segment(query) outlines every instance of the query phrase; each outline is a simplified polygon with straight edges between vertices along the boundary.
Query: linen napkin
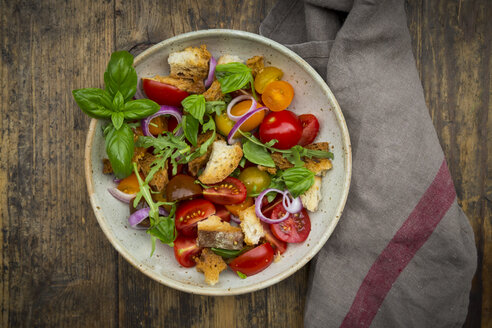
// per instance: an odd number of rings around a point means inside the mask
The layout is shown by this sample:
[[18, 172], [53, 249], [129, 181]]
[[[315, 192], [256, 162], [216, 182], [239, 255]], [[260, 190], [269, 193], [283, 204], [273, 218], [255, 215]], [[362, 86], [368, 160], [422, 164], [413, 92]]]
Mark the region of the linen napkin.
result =
[[277, 3], [260, 27], [261, 34], [287, 45], [305, 59], [324, 77], [337, 98], [348, 124], [353, 149], [353, 172], [351, 189], [344, 213], [334, 233], [312, 263], [304, 319], [306, 327], [458, 327], [463, 324], [466, 314], [472, 278], [476, 268], [476, 252], [473, 232], [465, 215], [457, 204], [454, 186], [427, 108], [412, 52], [403, 0], [344, 0], [284, 0]]

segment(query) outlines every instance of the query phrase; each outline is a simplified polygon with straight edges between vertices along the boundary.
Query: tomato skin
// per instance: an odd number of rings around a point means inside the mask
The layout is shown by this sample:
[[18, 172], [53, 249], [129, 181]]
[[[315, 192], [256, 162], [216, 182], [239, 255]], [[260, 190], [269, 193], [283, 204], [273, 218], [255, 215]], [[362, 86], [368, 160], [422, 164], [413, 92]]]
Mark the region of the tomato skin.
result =
[[143, 78], [142, 83], [144, 91], [148, 98], [156, 102], [160, 105], [181, 106], [181, 101], [190, 95], [187, 92], [179, 89], [173, 86], [154, 80], [150, 78]]
[[[202, 187], [199, 185], [194, 183], [195, 179], [187, 175], [183, 174], [178, 174], [172, 177], [166, 186], [166, 198], [168, 202], [177, 201], [188, 199], [202, 195]], [[179, 171], [179, 165], [178, 168]]]
[[137, 193], [140, 189], [137, 177], [136, 177], [135, 173], [132, 173], [132, 174], [125, 178], [120, 181], [117, 187], [117, 189], [123, 192], [128, 194], [132, 194]]
[[215, 115], [215, 122], [218, 132], [224, 136], [227, 137], [229, 133], [232, 129], [234, 126], [236, 122], [232, 120], [228, 117], [227, 112], [224, 111], [224, 112], [219, 115]]
[[254, 82], [254, 87], [257, 92], [261, 94], [263, 93], [267, 85], [274, 81], [279, 80], [283, 77], [283, 72], [279, 69], [275, 67], [271, 66], [270, 67], [266, 67], [261, 70], [256, 76]]
[[272, 233], [269, 224], [265, 223], [266, 222], [261, 221], [265, 234], [264, 238], [266, 242], [267, 242], [271, 245], [274, 250], [275, 253], [280, 252], [278, 253], [282, 254], [286, 251], [287, 247], [288, 244], [284, 241], [282, 241], [276, 238]]
[[216, 210], [214, 206], [210, 201], [203, 199], [195, 199], [183, 202], [179, 204], [175, 214], [175, 224], [176, 228], [181, 234], [185, 236], [196, 237], [197, 233], [197, 223], [216, 213]]
[[258, 169], [256, 165], [243, 169], [238, 178], [243, 182], [247, 190], [248, 196], [258, 195], [262, 191], [270, 186], [271, 179], [270, 175], [267, 173]]
[[225, 205], [225, 208], [233, 215], [237, 217], [239, 217], [239, 213], [243, 210], [253, 205], [254, 203], [253, 198], [249, 197], [247, 197], [242, 203], [238, 204], [229, 205]]
[[217, 204], [215, 205], [216, 211], [215, 215], [220, 217], [222, 221], [226, 222], [230, 222], [230, 217], [231, 213], [222, 205]]
[[288, 82], [284, 81], [273, 81], [266, 86], [262, 95], [262, 101], [270, 110], [275, 111], [282, 111], [286, 109], [291, 103], [293, 99], [294, 95], [294, 90], [292, 86]]
[[275, 207], [283, 201], [283, 197], [282, 194], [277, 194], [275, 198], [270, 203], [267, 201], [267, 197], [265, 197], [263, 198], [262, 207], [262, 211], [263, 215], [269, 218], [271, 218], [271, 216]]
[[[270, 226], [272, 232], [275, 237], [280, 240], [289, 243], [299, 243], [305, 241], [310, 233], [311, 227], [310, 219], [306, 209], [303, 208], [301, 212], [296, 214], [290, 214], [288, 218], [284, 221], [280, 223], [272, 224]], [[272, 220], [278, 219], [284, 215], [285, 211], [283, 204], [278, 204], [273, 211], [272, 216]]]
[[309, 114], [303, 114], [298, 117], [301, 122], [302, 126], [302, 135], [298, 143], [299, 145], [304, 146], [312, 143], [315, 139], [319, 131], [320, 125], [315, 115]]
[[260, 272], [267, 268], [273, 261], [274, 253], [272, 246], [268, 243], [265, 243], [254, 248], [236, 257], [233, 261], [229, 263], [230, 268], [235, 272], [239, 271], [247, 276], [251, 276]]
[[296, 115], [290, 111], [286, 110], [279, 112], [273, 112], [266, 116], [259, 129], [260, 139], [264, 144], [273, 139], [277, 139], [279, 141], [272, 146], [279, 149], [289, 149], [296, 145], [300, 139], [302, 134], [302, 125]]
[[245, 185], [238, 179], [232, 177], [228, 177], [221, 182], [210, 186], [210, 188], [206, 188], [203, 192], [204, 198], [216, 204], [226, 205], [242, 203], [246, 198], [247, 192]]
[[[241, 126], [241, 131], [248, 132], [256, 128], [263, 120], [265, 116], [265, 109], [254, 114], [244, 122]], [[246, 113], [251, 106], [252, 102], [251, 100], [246, 100], [240, 102], [231, 108], [231, 114], [236, 116], [240, 116]], [[256, 109], [264, 106], [260, 103], [257, 103]], [[237, 133], [235, 136], [236, 137], [240, 136]]]
[[184, 267], [192, 267], [196, 265], [194, 258], [199, 255], [203, 248], [197, 246], [196, 239], [195, 237], [190, 237], [178, 236], [174, 242], [174, 254], [176, 259], [178, 263]]

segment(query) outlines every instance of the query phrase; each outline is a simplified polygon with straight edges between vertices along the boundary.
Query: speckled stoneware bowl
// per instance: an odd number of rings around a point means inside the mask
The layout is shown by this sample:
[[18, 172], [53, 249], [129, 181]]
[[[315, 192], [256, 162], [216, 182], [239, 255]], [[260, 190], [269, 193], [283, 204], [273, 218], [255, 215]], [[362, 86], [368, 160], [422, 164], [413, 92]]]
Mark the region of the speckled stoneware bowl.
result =
[[100, 226], [112, 244], [121, 255], [134, 266], [148, 276], [170, 287], [190, 293], [208, 295], [232, 295], [252, 292], [272, 285], [293, 274], [315, 256], [331, 235], [340, 217], [348, 195], [351, 175], [351, 152], [349, 135], [342, 112], [334, 96], [322, 78], [300, 57], [282, 45], [259, 35], [235, 30], [205, 30], [180, 35], [164, 41], [148, 49], [135, 58], [135, 67], [139, 77], [150, 77], [156, 74], [167, 75], [169, 71], [167, 60], [169, 54], [189, 46], [198, 46], [204, 43], [216, 59], [225, 54], [234, 54], [245, 60], [255, 55], [264, 55], [266, 66], [276, 66], [284, 72], [283, 80], [290, 82], [295, 90], [295, 97], [289, 109], [297, 114], [310, 113], [316, 115], [320, 123], [320, 130], [316, 141], [329, 141], [334, 155], [333, 168], [323, 179], [322, 190], [323, 198], [316, 213], [310, 213], [312, 229], [307, 241], [299, 244], [290, 244], [281, 261], [274, 263], [264, 271], [252, 277], [241, 279], [230, 270], [220, 273], [220, 282], [214, 286], [205, 285], [203, 274], [197, 272], [195, 268], [182, 268], [175, 259], [172, 248], [158, 243], [154, 256], [150, 257], [151, 245], [149, 234], [130, 228], [127, 222], [129, 214], [128, 206], [118, 201], [109, 194], [107, 189], [114, 186], [111, 176], [102, 175], [102, 158], [107, 158], [100, 121], [92, 120], [88, 133], [85, 152], [85, 165], [87, 186], [91, 203]]

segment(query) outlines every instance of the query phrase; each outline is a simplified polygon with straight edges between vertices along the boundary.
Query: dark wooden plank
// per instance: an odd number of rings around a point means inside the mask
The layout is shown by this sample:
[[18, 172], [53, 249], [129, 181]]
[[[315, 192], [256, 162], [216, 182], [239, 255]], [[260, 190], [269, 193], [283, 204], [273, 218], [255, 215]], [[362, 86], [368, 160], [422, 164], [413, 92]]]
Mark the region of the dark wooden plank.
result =
[[412, 0], [407, 2], [408, 19], [418, 66], [429, 110], [448, 161], [456, 188], [459, 202], [469, 219], [474, 230], [478, 252], [478, 266], [471, 292], [466, 327], [490, 327], [492, 323], [490, 311], [492, 296], [490, 281], [491, 251], [491, 236], [490, 191], [492, 187], [490, 169], [492, 163], [490, 153], [492, 138], [488, 133], [491, 127], [491, 121], [488, 117], [491, 107], [490, 98], [491, 55], [492, 3], [486, 0], [468, 1], [452, 1]]
[[83, 162], [83, 152], [89, 119], [77, 108], [71, 97], [71, 90], [75, 88], [102, 85], [102, 74], [113, 45], [113, 3], [100, 1], [74, 3], [62, 1], [0, 1], [0, 70], [1, 74], [0, 125], [1, 136], [0, 179], [2, 287], [0, 327], [53, 327], [112, 326], [116, 325], [115, 306], [115, 252], [107, 241], [96, 222], [86, 195]]

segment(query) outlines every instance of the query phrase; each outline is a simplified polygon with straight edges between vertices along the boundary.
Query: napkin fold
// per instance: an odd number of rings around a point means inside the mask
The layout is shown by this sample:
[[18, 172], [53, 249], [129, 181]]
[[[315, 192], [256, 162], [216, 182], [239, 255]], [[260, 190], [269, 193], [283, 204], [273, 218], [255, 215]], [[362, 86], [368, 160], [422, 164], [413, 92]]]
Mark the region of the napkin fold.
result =
[[353, 149], [353, 172], [351, 188], [343, 216], [330, 239], [311, 263], [310, 279], [304, 318], [306, 327], [459, 327], [465, 321], [472, 278], [476, 269], [476, 251], [473, 232], [466, 217], [458, 205], [452, 180], [427, 108], [412, 52], [403, 0], [344, 0], [280, 0], [261, 24], [259, 33], [284, 44], [304, 58], [324, 77], [339, 103], [347, 121]]

